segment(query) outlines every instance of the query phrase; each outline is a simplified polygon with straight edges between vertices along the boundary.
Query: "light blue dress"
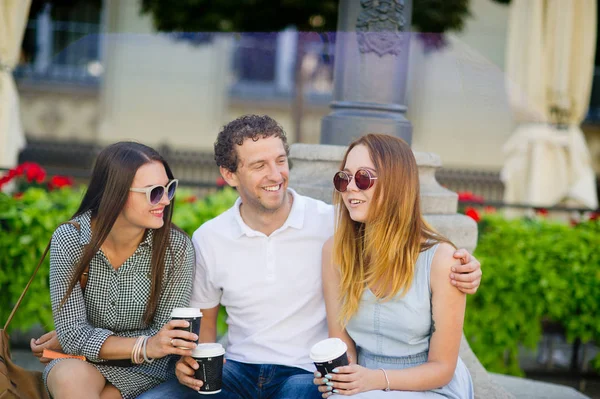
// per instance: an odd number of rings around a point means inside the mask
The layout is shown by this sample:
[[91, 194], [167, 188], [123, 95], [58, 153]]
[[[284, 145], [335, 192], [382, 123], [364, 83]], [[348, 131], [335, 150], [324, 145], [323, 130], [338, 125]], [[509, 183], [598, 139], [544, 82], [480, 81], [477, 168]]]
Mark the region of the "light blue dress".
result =
[[[417, 366], [427, 362], [432, 322], [430, 271], [432, 261], [438, 244], [433, 247], [421, 253], [417, 260], [414, 280], [405, 296], [398, 296], [389, 301], [379, 301], [369, 289], [365, 290], [356, 314], [347, 324], [347, 331], [356, 344], [358, 353], [358, 364], [371, 369], [383, 368], [387, 370], [408, 368]], [[401, 391], [370, 391], [351, 396], [357, 399], [413, 399], [433, 398], [473, 399], [474, 395], [471, 377], [467, 368], [459, 357], [453, 379], [449, 384], [440, 388], [425, 392]]]

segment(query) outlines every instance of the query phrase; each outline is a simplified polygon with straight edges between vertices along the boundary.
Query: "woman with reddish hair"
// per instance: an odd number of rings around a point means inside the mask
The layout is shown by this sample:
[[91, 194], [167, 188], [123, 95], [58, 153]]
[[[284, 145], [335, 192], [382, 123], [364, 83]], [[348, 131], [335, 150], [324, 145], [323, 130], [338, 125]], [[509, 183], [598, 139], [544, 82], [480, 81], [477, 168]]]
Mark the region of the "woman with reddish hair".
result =
[[453, 258], [454, 245], [428, 225], [421, 214], [418, 169], [412, 150], [403, 140], [388, 135], [368, 134], [351, 143], [343, 160], [341, 170], [334, 175], [336, 218], [335, 234], [323, 247], [323, 283], [330, 337], [340, 338], [347, 344], [349, 358], [357, 359], [357, 363], [338, 368], [325, 376], [315, 373], [315, 383], [325, 399], [333, 394], [368, 399], [386, 399], [444, 397], [458, 399], [473, 399], [473, 385], [467, 368], [458, 356], [466, 302], [465, 294], [452, 285], [447, 276], [458, 261]]

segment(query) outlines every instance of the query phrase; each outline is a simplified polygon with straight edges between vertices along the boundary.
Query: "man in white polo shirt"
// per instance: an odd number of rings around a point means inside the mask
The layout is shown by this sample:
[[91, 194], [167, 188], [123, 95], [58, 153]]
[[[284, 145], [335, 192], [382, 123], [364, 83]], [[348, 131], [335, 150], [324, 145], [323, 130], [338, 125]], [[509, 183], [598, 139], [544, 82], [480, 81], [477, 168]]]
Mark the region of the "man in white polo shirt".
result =
[[[236, 188], [240, 196], [232, 208], [199, 228], [192, 237], [196, 252], [196, 269], [191, 306], [203, 309], [200, 342], [214, 342], [216, 338], [216, 322], [220, 306], [225, 306], [228, 316], [228, 341], [222, 393], [210, 396], [219, 398], [308, 399], [322, 397], [312, 382], [314, 367], [309, 357], [310, 346], [328, 336], [321, 278], [321, 253], [324, 242], [333, 235], [334, 223], [333, 207], [321, 201], [300, 195], [288, 187], [288, 148], [285, 133], [275, 121], [267, 116], [247, 115], [232, 121], [219, 133], [215, 146], [215, 158], [223, 177], [229, 185]], [[180, 383], [168, 382], [147, 393], [144, 398], [197, 397], [195, 391], [201, 387], [202, 382], [193, 378], [197, 363], [190, 357], [178, 361], [176, 373]], [[474, 293], [479, 285], [481, 273], [479, 263], [463, 250], [454, 256], [464, 256], [469, 263], [456, 274], [456, 284], [463, 292]], [[459, 274], [463, 270], [471, 273]]]

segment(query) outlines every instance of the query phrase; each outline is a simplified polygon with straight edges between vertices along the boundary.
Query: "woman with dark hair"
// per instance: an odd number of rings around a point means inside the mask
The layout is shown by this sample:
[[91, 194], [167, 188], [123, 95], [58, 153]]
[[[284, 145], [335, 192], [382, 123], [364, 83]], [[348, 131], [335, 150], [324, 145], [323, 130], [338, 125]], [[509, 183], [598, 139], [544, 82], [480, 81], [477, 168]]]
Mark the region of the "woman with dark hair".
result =
[[457, 260], [453, 258], [454, 245], [427, 224], [421, 213], [418, 168], [410, 147], [401, 139], [388, 135], [368, 134], [351, 143], [342, 162], [341, 170], [334, 175], [336, 218], [335, 234], [323, 246], [323, 286], [326, 306], [329, 335], [344, 340], [348, 347], [348, 355], [359, 363], [337, 368], [325, 376], [315, 373], [314, 381], [325, 399], [332, 395], [344, 395], [364, 399], [394, 399], [443, 397], [457, 399], [473, 399], [473, 386], [468, 370], [458, 356], [466, 303], [465, 294], [452, 285], [448, 277]]
[[107, 147], [98, 156], [87, 191], [71, 222], [58, 227], [52, 237], [50, 252], [50, 291], [57, 339], [65, 354], [84, 356], [88, 361], [72, 358], [55, 359], [46, 366], [43, 377], [50, 394], [55, 398], [133, 398], [173, 376], [174, 370], [170, 355], [189, 355], [195, 344], [184, 340], [197, 341], [197, 335], [175, 328], [188, 326], [184, 320], [169, 321], [172, 308], [187, 306], [190, 298], [194, 264], [194, 248], [188, 236], [171, 223], [173, 204], [177, 183], [166, 161], [152, 148], [133, 142], [120, 142]]

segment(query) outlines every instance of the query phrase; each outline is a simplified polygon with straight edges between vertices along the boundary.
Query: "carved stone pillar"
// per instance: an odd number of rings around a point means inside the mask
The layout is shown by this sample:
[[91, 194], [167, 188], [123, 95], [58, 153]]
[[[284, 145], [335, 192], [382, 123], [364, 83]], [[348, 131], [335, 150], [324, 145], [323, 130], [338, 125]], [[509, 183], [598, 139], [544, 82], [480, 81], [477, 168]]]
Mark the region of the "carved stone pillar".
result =
[[406, 95], [412, 0], [340, 0], [339, 10], [338, 29], [336, 36], [334, 83], [334, 98], [331, 104], [332, 112], [322, 120], [321, 144], [347, 145], [355, 138], [369, 132], [384, 133], [400, 137], [411, 144], [412, 126], [405, 116], [406, 110], [405, 99]]

